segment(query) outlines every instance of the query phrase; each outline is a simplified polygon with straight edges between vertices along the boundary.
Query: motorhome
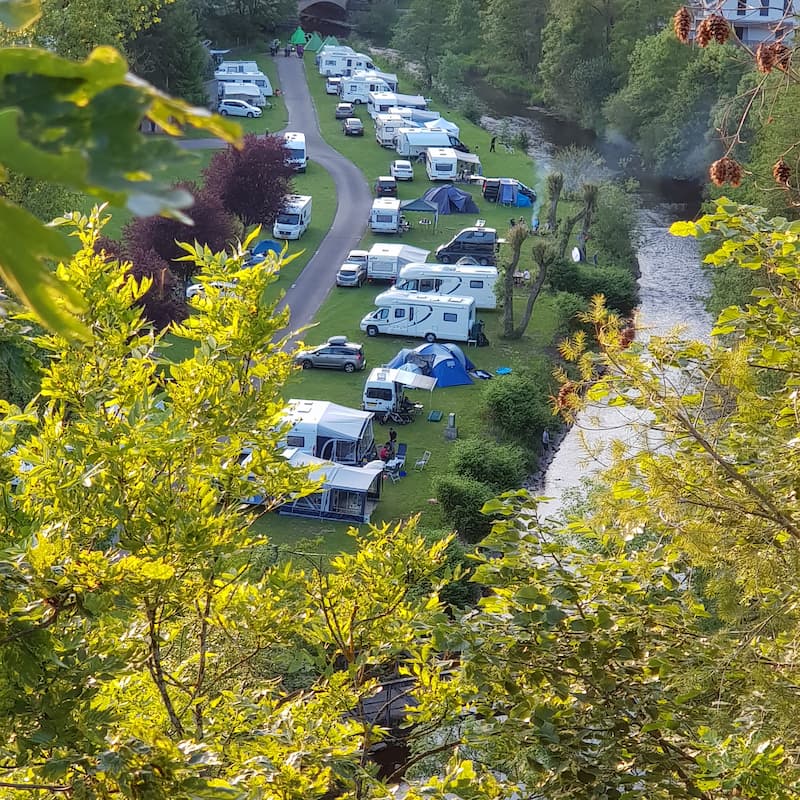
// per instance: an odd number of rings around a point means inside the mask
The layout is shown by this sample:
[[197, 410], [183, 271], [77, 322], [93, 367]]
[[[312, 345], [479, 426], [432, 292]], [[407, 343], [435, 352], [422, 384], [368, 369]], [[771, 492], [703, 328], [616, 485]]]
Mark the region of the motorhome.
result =
[[400, 203], [399, 199], [390, 197], [379, 197], [374, 200], [371, 208], [369, 222], [371, 231], [378, 233], [398, 233], [400, 229]]
[[436, 251], [436, 261], [445, 264], [453, 263], [464, 257], [474, 258], [480, 265], [495, 265], [497, 254], [501, 241], [498, 237], [495, 229], [477, 226], [464, 229], [454, 236], [449, 242], [438, 247]]
[[340, 95], [342, 101], [360, 104], [368, 102], [370, 92], [389, 92], [388, 84], [380, 79], [360, 75], [343, 78], [341, 82]]
[[365, 383], [362, 396], [362, 409], [378, 414], [385, 414], [389, 412], [401, 412], [411, 404], [404, 391], [405, 387], [424, 389], [429, 391], [433, 390], [437, 382], [436, 378], [430, 377], [409, 371], [384, 367], [378, 367], [371, 371]]
[[428, 250], [403, 244], [376, 243], [369, 250], [366, 261], [368, 279], [374, 281], [394, 281], [402, 268], [408, 263], [423, 263], [429, 254]]
[[234, 83], [225, 82], [220, 85], [222, 89], [221, 102], [229, 100], [242, 100], [252, 105], [259, 107], [265, 107], [267, 102], [260, 88], [254, 84]]
[[413, 95], [398, 94], [391, 92], [370, 92], [367, 101], [367, 111], [373, 119], [379, 113], [387, 113], [389, 108], [398, 107], [402, 107], [423, 110], [427, 108], [428, 101], [423, 96]]
[[319, 74], [323, 76], [339, 76], [343, 75], [341, 58], [349, 54], [356, 52], [349, 46], [334, 46], [330, 45], [321, 49], [317, 55]]
[[437, 181], [441, 180], [452, 181], [457, 177], [458, 171], [458, 165], [457, 154], [454, 149], [447, 147], [430, 147], [425, 150], [425, 166], [428, 177], [431, 181]]
[[323, 58], [320, 62], [319, 68], [320, 74], [325, 76], [332, 75], [348, 77], [356, 71], [370, 70], [374, 69], [374, 65], [369, 56], [349, 50], [351, 52], [335, 52], [331, 53], [326, 51]]
[[354, 71], [352, 77], [358, 77], [362, 76], [381, 80], [387, 84], [390, 92], [397, 92], [399, 84], [397, 75], [394, 73], [389, 73], [374, 69], [369, 70], [360, 70]]
[[460, 341], [469, 341], [476, 322], [476, 303], [473, 297], [428, 294], [395, 290], [379, 294], [375, 301], [378, 308], [361, 319], [360, 329], [372, 337], [382, 334], [421, 338], [431, 342], [439, 340]]
[[282, 208], [273, 226], [273, 238], [298, 240], [306, 231], [311, 221], [312, 205], [312, 197], [301, 195], [286, 195]]
[[408, 127], [409, 121], [400, 116], [389, 114], [380, 114], [375, 117], [375, 131], [376, 141], [383, 147], [389, 147], [394, 148], [397, 135], [400, 129]]
[[284, 132], [284, 145], [289, 152], [289, 156], [288, 160], [295, 170], [299, 172], [305, 172], [307, 167], [307, 161], [306, 142], [304, 133], [298, 132]]
[[341, 86], [342, 78], [334, 76], [327, 77], [325, 86], [326, 94], [331, 95], [339, 95]]
[[444, 131], [432, 131], [416, 128], [402, 128], [397, 131], [395, 149], [399, 155], [413, 158], [418, 156], [430, 147], [447, 148], [451, 146], [450, 136]]
[[223, 62], [214, 73], [214, 77], [217, 82], [218, 86], [224, 83], [231, 83], [252, 84], [258, 86], [264, 96], [269, 97], [273, 95], [273, 88], [269, 79], [264, 73], [259, 70], [255, 62]]
[[409, 263], [400, 269], [395, 285], [398, 290], [413, 291], [432, 294], [469, 296], [475, 298], [477, 309], [496, 309], [495, 287], [498, 277], [498, 271], [495, 267], [474, 265], [446, 265], [430, 263]]

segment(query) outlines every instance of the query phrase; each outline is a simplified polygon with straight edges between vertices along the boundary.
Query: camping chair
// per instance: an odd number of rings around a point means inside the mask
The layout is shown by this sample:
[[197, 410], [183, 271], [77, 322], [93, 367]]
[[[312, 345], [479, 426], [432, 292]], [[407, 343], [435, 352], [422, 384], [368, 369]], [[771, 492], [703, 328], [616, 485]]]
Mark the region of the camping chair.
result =
[[407, 443], [399, 443], [397, 448], [397, 452], [395, 458], [399, 463], [400, 468], [404, 467], [406, 458], [407, 450]]
[[425, 450], [421, 458], [417, 459], [415, 463], [415, 469], [423, 470], [427, 464], [431, 456], [431, 451]]

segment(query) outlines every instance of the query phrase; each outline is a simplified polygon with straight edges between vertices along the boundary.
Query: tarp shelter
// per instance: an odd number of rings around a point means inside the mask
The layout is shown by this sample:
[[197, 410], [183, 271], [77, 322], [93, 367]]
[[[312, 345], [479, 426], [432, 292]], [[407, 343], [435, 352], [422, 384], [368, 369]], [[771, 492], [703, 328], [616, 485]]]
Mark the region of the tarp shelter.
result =
[[412, 350], [402, 350], [388, 363], [387, 367], [403, 372], [403, 365], [410, 365], [422, 369], [422, 375], [435, 378], [437, 387], [442, 387], [471, 384], [472, 380], [467, 372], [474, 369], [474, 364], [466, 357], [460, 347], [454, 344], [433, 342], [424, 344]]
[[423, 195], [424, 200], [436, 204], [439, 214], [467, 213], [474, 214], [480, 212], [470, 194], [450, 184], [432, 188]]
[[457, 138], [459, 137], [460, 130], [458, 126], [442, 117], [424, 123], [424, 127], [431, 130], [440, 130], [445, 131], [449, 134]]
[[456, 155], [460, 172], [461, 171], [471, 175], [482, 175], [482, 166], [479, 157], [475, 154], [467, 153], [456, 151]]
[[305, 48], [313, 52], [317, 52], [323, 45], [323, 41], [318, 33], [314, 32], [311, 37], [308, 41]]
[[402, 201], [400, 207], [401, 213], [411, 212], [415, 213], [434, 214], [434, 231], [438, 226], [438, 205], [423, 198], [418, 199], [407, 201]]
[[294, 45], [305, 45], [306, 41], [306, 34], [301, 27], [298, 27], [292, 35], [290, 39], [290, 43]]
[[500, 205], [522, 207], [530, 207], [536, 199], [536, 195], [534, 191], [517, 180], [512, 178], [504, 178], [500, 180], [499, 192], [497, 201]]

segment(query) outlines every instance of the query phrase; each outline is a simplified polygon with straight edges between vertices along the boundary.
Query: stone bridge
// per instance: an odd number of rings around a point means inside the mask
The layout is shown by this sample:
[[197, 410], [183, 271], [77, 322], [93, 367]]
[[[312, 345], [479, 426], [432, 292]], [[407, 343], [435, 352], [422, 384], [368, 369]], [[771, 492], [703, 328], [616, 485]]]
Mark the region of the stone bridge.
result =
[[298, 0], [298, 13], [302, 19], [313, 19], [337, 23], [346, 23], [349, 12], [360, 10], [369, 6], [371, 0]]

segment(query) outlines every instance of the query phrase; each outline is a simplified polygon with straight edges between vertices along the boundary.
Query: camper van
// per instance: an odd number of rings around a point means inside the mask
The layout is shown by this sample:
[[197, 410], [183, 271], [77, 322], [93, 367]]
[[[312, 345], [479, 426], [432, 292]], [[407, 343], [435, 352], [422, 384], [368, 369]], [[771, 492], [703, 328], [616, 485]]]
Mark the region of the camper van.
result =
[[440, 131], [434, 131], [418, 128], [406, 128], [398, 129], [395, 142], [395, 150], [399, 155], [413, 158], [418, 156], [430, 147], [447, 148], [451, 146], [450, 136], [446, 132]]
[[398, 198], [385, 197], [381, 197], [374, 200], [371, 209], [369, 222], [371, 231], [378, 233], [398, 233], [400, 228], [400, 202]]
[[356, 71], [370, 70], [374, 69], [374, 65], [368, 56], [360, 53], [356, 53], [349, 48], [350, 52], [331, 52], [326, 50], [320, 62], [319, 69], [320, 74], [324, 76], [350, 76]]
[[342, 79], [340, 93], [342, 101], [358, 104], [367, 103], [370, 92], [389, 92], [389, 86], [382, 80], [370, 77], [358, 76], [350, 76]]
[[242, 100], [254, 106], [262, 108], [266, 106], [266, 100], [260, 88], [254, 84], [232, 83], [224, 82], [219, 85], [222, 90], [220, 102], [231, 100]]
[[[256, 67], [255, 69], [247, 71], [221, 68], [215, 71], [214, 77], [217, 82], [218, 86], [225, 83], [229, 83], [252, 84], [258, 86], [265, 98], [273, 95], [273, 88], [268, 77]], [[222, 68], [229, 62], [223, 62]], [[240, 62], [246, 64], [250, 62]]]
[[368, 96], [367, 105], [367, 110], [373, 120], [378, 113], [387, 113], [390, 108], [401, 107], [426, 110], [428, 101], [424, 97], [417, 95], [412, 95], [398, 94], [390, 92], [370, 92]]
[[501, 242], [497, 237], [496, 229], [481, 227], [472, 227], [464, 229], [454, 236], [451, 241], [438, 247], [436, 251], [436, 258], [437, 262], [448, 264], [453, 263], [464, 257], [474, 258], [481, 265], [496, 265], [497, 251]]
[[425, 150], [425, 165], [428, 178], [432, 181], [444, 180], [449, 181], [453, 181], [457, 177], [458, 171], [458, 163], [456, 151], [448, 147], [430, 147]]
[[389, 147], [394, 148], [397, 135], [400, 129], [408, 127], [409, 121], [400, 116], [392, 114], [380, 114], [375, 117], [375, 131], [376, 141], [383, 147]]
[[351, 77], [364, 77], [378, 80], [386, 83], [390, 92], [397, 92], [398, 86], [398, 79], [396, 73], [388, 73], [375, 69], [369, 70], [358, 70], [354, 71]]
[[341, 58], [346, 55], [351, 54], [355, 52], [351, 47], [338, 45], [337, 46], [329, 45], [320, 50], [318, 54], [318, 64], [319, 74], [323, 76], [342, 76], [343, 70]]
[[419, 263], [424, 262], [430, 252], [420, 248], [399, 244], [376, 243], [372, 246], [367, 255], [366, 263], [368, 280], [375, 281], [395, 281], [402, 267], [410, 263]]
[[378, 367], [371, 371], [365, 383], [362, 398], [362, 410], [384, 415], [388, 412], [402, 412], [413, 404], [407, 399], [404, 391], [404, 387], [425, 389], [431, 392], [437, 383], [436, 378], [426, 376], [405, 370]]
[[307, 229], [311, 221], [312, 205], [312, 197], [301, 195], [286, 195], [283, 206], [273, 226], [273, 237], [277, 239], [299, 239]]
[[439, 340], [468, 341], [476, 321], [476, 304], [474, 298], [463, 296], [446, 296], [394, 290], [381, 293], [376, 299], [377, 309], [361, 319], [360, 329], [372, 337], [382, 334], [421, 338], [431, 342]]
[[286, 132], [284, 135], [284, 146], [289, 150], [289, 162], [297, 172], [305, 172], [307, 167], [307, 157], [305, 135], [300, 132]]
[[452, 295], [469, 296], [475, 298], [477, 309], [496, 309], [495, 285], [499, 276], [496, 267], [473, 265], [447, 265], [428, 263], [410, 263], [401, 268], [396, 281], [396, 289], [401, 290], [443, 295]]

